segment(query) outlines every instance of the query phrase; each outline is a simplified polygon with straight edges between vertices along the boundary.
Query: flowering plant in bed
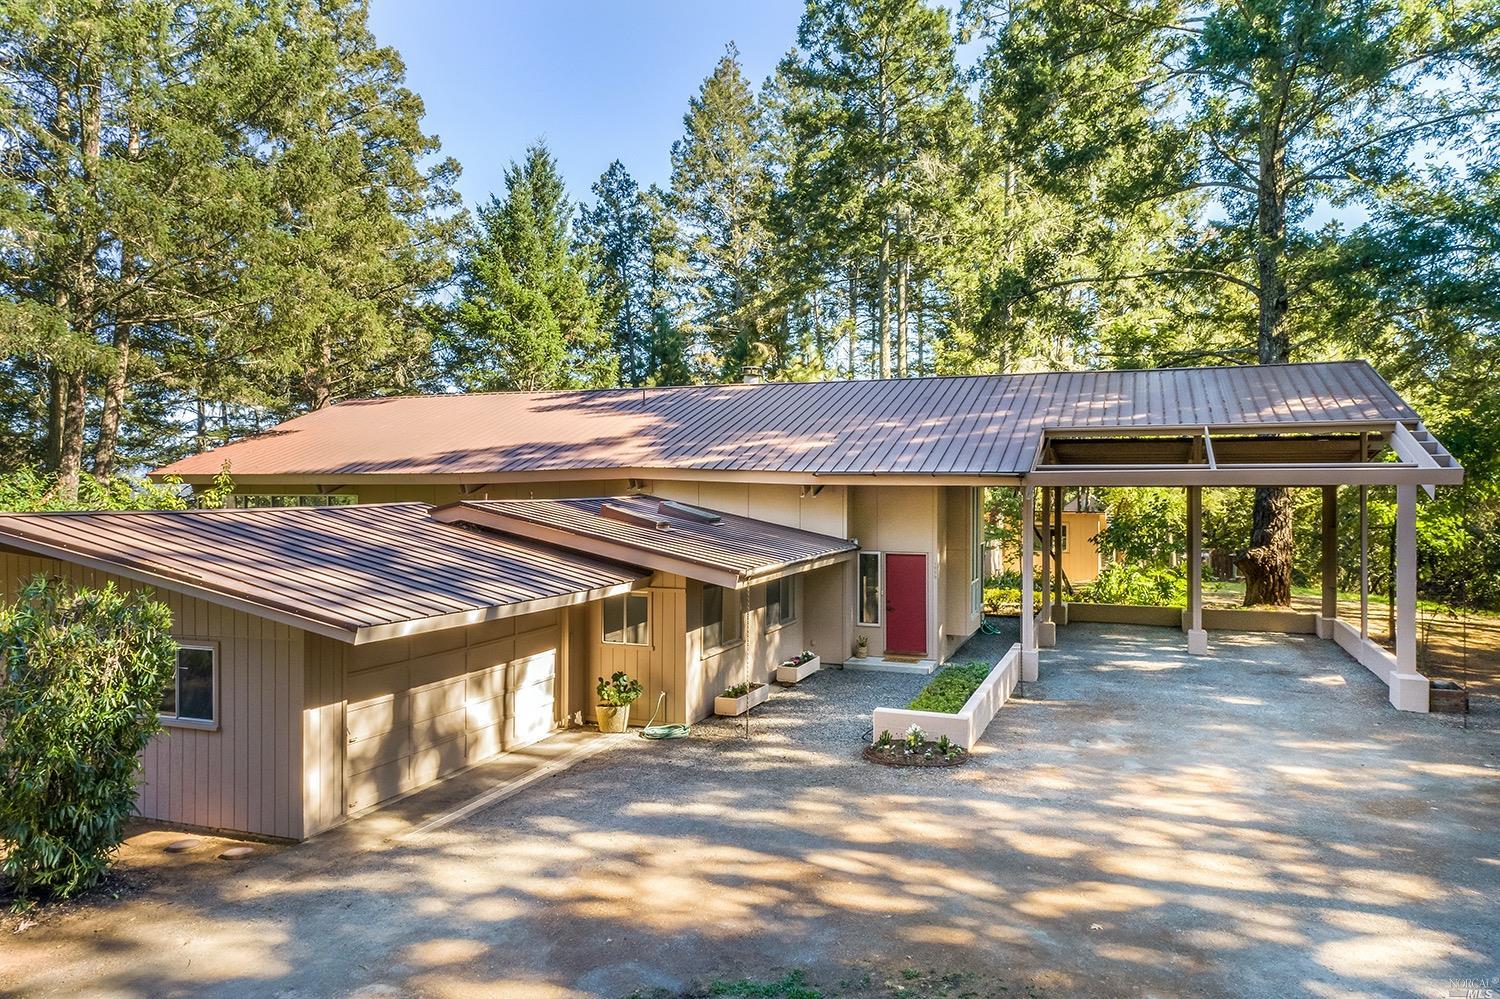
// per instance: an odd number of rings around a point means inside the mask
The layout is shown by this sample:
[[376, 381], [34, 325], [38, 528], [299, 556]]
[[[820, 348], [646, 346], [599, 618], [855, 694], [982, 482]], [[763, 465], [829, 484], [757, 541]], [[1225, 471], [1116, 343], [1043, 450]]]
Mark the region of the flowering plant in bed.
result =
[[805, 651], [780, 663], [775, 672], [775, 678], [778, 683], [790, 685], [796, 683], [817, 671], [821, 668], [821, 658], [815, 653], [811, 651]]
[[969, 753], [944, 735], [931, 741], [918, 725], [912, 724], [898, 740], [888, 731], [884, 731], [863, 752], [864, 757], [870, 761], [893, 767], [940, 767], [955, 766], [969, 761]]

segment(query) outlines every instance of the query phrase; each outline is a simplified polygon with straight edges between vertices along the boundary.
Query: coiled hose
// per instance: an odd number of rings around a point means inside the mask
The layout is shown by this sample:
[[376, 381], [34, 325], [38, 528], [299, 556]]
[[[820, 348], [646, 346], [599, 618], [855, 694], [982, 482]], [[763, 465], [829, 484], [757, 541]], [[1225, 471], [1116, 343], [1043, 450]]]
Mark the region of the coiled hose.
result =
[[652, 740], [673, 739], [687, 737], [690, 732], [690, 726], [686, 724], [668, 724], [658, 725], [654, 724], [665, 705], [665, 692], [659, 695], [657, 706], [652, 715], [639, 734], [642, 738]]

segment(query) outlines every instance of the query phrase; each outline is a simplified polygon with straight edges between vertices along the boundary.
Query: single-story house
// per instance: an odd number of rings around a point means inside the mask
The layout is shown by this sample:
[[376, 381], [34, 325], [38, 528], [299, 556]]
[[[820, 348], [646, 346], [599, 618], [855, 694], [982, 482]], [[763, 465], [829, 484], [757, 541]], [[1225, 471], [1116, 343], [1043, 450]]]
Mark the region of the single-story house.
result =
[[[1022, 664], [1032, 678], [1060, 620], [1044, 554], [1041, 611], [1030, 606], [1033, 555], [1054, 550], [1060, 501], [1036, 519], [1038, 489], [1056, 501], [1063, 486], [1132, 484], [1186, 487], [1191, 511], [1202, 485], [1320, 485], [1335, 504], [1337, 486], [1395, 485], [1399, 502], [1398, 654], [1391, 657], [1326, 606], [1319, 627], [1386, 679], [1397, 706], [1426, 710], [1426, 681], [1415, 674], [1415, 489], [1460, 481], [1463, 472], [1390, 386], [1362, 361], [1301, 365], [397, 397], [343, 402], [156, 471], [201, 486], [227, 465], [236, 483], [236, 510], [0, 515], [0, 586], [8, 596], [36, 571], [149, 588], [171, 604], [181, 645], [177, 679], [161, 704], [169, 733], [148, 747], [140, 807], [149, 818], [298, 839], [488, 757], [589, 719], [594, 678], [622, 668], [644, 682], [646, 714], [661, 700], [664, 721], [698, 721], [725, 687], [744, 680], [768, 682], [775, 663], [807, 648], [831, 663], [850, 663], [858, 638], [868, 645], [862, 664], [927, 671], [944, 660], [981, 625], [981, 489], [1019, 487], [1023, 513]], [[1182, 620], [1191, 651], [1208, 652], [1195, 579]]]

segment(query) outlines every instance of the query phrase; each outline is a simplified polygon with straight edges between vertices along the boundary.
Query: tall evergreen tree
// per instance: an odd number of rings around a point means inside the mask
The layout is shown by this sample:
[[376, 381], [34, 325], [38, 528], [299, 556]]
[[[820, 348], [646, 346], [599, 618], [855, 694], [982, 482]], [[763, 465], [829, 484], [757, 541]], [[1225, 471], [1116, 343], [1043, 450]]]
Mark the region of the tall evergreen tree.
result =
[[[1246, 360], [1271, 365], [1323, 355], [1339, 348], [1339, 334], [1318, 324], [1320, 310], [1308, 307], [1309, 292], [1339, 269], [1346, 242], [1319, 218], [1320, 207], [1378, 214], [1394, 195], [1426, 181], [1424, 147], [1443, 146], [1452, 160], [1495, 154], [1476, 145], [1500, 112], [1500, 80], [1495, 72], [1500, 48], [1500, 8], [1491, 0], [1411, 5], [1392, 0], [1333, 0], [1312, 4], [1280, 0], [1256, 0], [1250, 3], [1214, 4], [1201, 20], [1184, 18], [1177, 26], [1186, 40], [1172, 61], [1190, 96], [1189, 126], [1196, 143], [1191, 182], [1215, 190], [1224, 219], [1183, 262], [1183, 268], [1254, 299], [1254, 335], [1228, 347]], [[1247, 603], [1287, 604], [1290, 599], [1293, 542], [1292, 501], [1287, 489], [1265, 487], [1256, 493], [1251, 545], [1243, 560]]]
[[614, 350], [619, 359], [621, 384], [639, 385], [652, 374], [652, 340], [653, 314], [649, 284], [652, 218], [644, 194], [620, 161], [614, 161], [592, 188], [595, 202], [580, 213], [580, 238], [594, 258], [590, 286], [613, 339]]
[[798, 51], [787, 59], [786, 72], [795, 86], [812, 95], [805, 114], [792, 117], [802, 126], [801, 140], [819, 147], [801, 186], [815, 198], [827, 200], [822, 215], [832, 213], [846, 222], [845, 248], [868, 259], [876, 373], [883, 377], [908, 374], [911, 275], [936, 268], [941, 238], [952, 229], [957, 161], [972, 113], [960, 84], [948, 12], [915, 0], [810, 0], [798, 30]]
[[529, 147], [521, 163], [512, 163], [505, 173], [506, 197], [494, 197], [478, 210], [478, 225], [465, 246], [460, 261], [460, 296], [450, 310], [444, 344], [450, 377], [467, 390], [523, 389], [606, 386], [616, 383], [618, 364], [610, 349], [609, 334], [600, 328], [597, 306], [587, 290], [586, 261], [573, 244], [572, 209], [553, 156], [541, 142]]
[[694, 333], [711, 358], [710, 365], [720, 373], [734, 376], [760, 335], [760, 272], [767, 247], [766, 210], [771, 188], [763, 151], [763, 120], [758, 101], [740, 66], [737, 50], [732, 44], [692, 99], [684, 119], [684, 136], [672, 145], [672, 206], [680, 226], [691, 284], [689, 309]]

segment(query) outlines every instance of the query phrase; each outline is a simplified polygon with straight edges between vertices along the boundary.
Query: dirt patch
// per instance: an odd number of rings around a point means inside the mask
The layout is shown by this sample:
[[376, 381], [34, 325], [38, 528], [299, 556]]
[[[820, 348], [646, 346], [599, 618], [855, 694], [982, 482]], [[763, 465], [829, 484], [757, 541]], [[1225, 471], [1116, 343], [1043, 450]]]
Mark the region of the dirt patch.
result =
[[70, 915], [104, 909], [127, 902], [147, 892], [157, 880], [158, 875], [148, 869], [123, 870], [115, 867], [93, 887], [67, 900], [41, 900], [20, 898], [15, 894], [13, 882], [0, 881], [0, 935], [20, 934], [35, 927], [47, 925]]

